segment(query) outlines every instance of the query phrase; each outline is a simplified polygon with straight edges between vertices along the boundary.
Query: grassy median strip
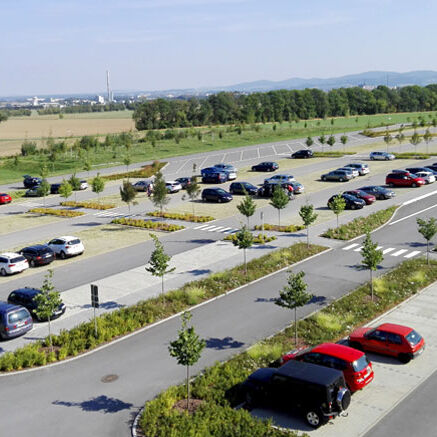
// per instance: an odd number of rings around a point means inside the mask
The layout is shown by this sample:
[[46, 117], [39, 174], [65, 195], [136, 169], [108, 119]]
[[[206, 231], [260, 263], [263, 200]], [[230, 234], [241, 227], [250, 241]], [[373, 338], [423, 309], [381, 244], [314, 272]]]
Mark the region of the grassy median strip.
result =
[[146, 229], [163, 231], [172, 232], [180, 230], [185, 229], [185, 227], [180, 225], [166, 223], [164, 222], [157, 222], [149, 220], [147, 221], [141, 219], [119, 218], [111, 221], [111, 223], [121, 225], [129, 226]]
[[62, 217], [76, 217], [84, 215], [86, 213], [79, 211], [75, 211], [62, 209], [40, 208], [34, 208], [27, 211], [30, 213], [34, 213], [48, 215], [52, 215]]
[[[257, 235], [253, 235], [253, 244], [264, 244], [275, 240], [278, 238], [275, 236], [269, 236], [265, 234], [260, 233]], [[233, 243], [238, 241], [238, 239], [237, 234], [232, 234], [230, 235], [226, 235], [224, 238], [225, 241], [232, 241]]]
[[114, 180], [134, 178], [148, 178], [152, 176], [163, 167], [167, 164], [165, 162], [154, 161], [152, 165], [145, 165], [141, 167], [141, 169], [124, 172], [100, 176], [106, 180]]
[[[247, 411], [232, 409], [243, 401], [239, 384], [252, 372], [260, 367], [266, 366], [294, 347], [294, 326], [292, 326], [223, 363], [218, 363], [208, 368], [191, 383], [191, 397], [202, 401], [201, 406], [192, 414], [181, 413], [173, 406], [186, 396], [184, 385], [171, 387], [146, 404], [144, 411], [140, 419], [140, 425], [145, 437], [161, 437], [172, 435], [172, 431], [177, 430], [178, 435], [203, 435], [201, 430], [208, 430], [208, 437], [218, 437], [229, 435], [241, 437], [252, 436], [268, 436], [272, 437], [297, 436], [292, 432], [285, 432], [271, 427], [269, 421], [263, 421], [254, 417]], [[437, 280], [437, 262], [433, 260], [428, 268], [423, 259], [407, 260], [388, 273], [376, 280], [376, 298], [372, 302], [369, 297], [369, 284], [365, 284], [311, 316], [299, 322], [298, 328], [300, 341], [307, 345], [313, 345], [328, 341], [336, 341], [351, 332], [355, 327], [368, 322]], [[227, 432], [232, 428], [233, 432]]]
[[217, 273], [212, 274], [206, 278], [188, 283], [179, 289], [171, 291], [162, 296], [139, 302], [132, 306], [116, 310], [97, 317], [98, 337], [94, 337], [94, 325], [93, 321], [82, 323], [68, 331], [64, 330], [58, 335], [52, 336], [54, 348], [52, 352], [48, 347], [48, 338], [43, 341], [32, 343], [0, 357], [0, 371], [9, 371], [44, 365], [48, 363], [65, 359], [95, 348], [100, 345], [181, 311], [188, 309], [192, 306], [216, 296], [223, 294], [233, 289], [327, 249], [325, 247], [312, 245], [308, 249], [305, 244], [298, 243], [287, 248], [279, 249], [264, 256], [248, 262], [246, 275], [242, 265]]
[[115, 208], [116, 204], [106, 203], [93, 202], [81, 201], [64, 201], [60, 203], [61, 206], [72, 207], [81, 207], [89, 209], [105, 210]]
[[289, 233], [292, 232], [296, 232], [305, 229], [305, 227], [301, 225], [282, 225], [264, 224], [263, 226], [261, 225], [255, 225], [254, 228], [256, 230], [268, 230], [280, 232], [285, 232]]
[[348, 223], [347, 223], [336, 228], [331, 228], [321, 235], [322, 236], [328, 238], [344, 240], [349, 240], [361, 235], [368, 230], [369, 232], [374, 230], [381, 226], [390, 220], [398, 206], [393, 206], [386, 209], [378, 211], [366, 217], [358, 217]]
[[197, 222], [208, 222], [214, 220], [215, 218], [211, 216], [200, 216], [188, 213], [179, 213], [165, 212], [156, 211], [147, 213], [148, 216], [158, 217], [177, 220], [187, 221], [199, 223]]

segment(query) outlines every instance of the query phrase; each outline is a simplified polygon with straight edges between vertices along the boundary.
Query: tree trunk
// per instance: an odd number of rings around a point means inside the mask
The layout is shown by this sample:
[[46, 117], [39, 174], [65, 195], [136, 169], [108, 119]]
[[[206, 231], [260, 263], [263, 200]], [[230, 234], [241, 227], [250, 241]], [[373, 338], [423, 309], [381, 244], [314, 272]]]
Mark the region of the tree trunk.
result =
[[427, 240], [427, 264], [429, 267], [429, 240]]
[[51, 328], [50, 317], [48, 317], [48, 324], [49, 336], [49, 340], [50, 350], [52, 353], [53, 349], [51, 335]]
[[164, 275], [162, 275], [161, 278], [161, 287], [162, 295], [164, 295]]
[[244, 257], [244, 269], [246, 276], [247, 274], [247, 269], [246, 254], [246, 248], [243, 249]]
[[373, 303], [374, 300], [374, 296], [373, 279], [373, 271], [374, 270], [370, 269], [370, 281], [371, 295], [371, 299]]
[[307, 226], [307, 249], [309, 249], [309, 226]]
[[280, 209], [278, 209], [278, 218], [279, 228], [281, 226], [280, 213]]
[[297, 320], [297, 308], [294, 309], [295, 327], [295, 345], [297, 348], [298, 337]]
[[336, 214], [337, 224], [337, 229], [339, 226], [339, 214]]
[[188, 413], [189, 405], [189, 399], [190, 395], [189, 388], [189, 366], [187, 366], [187, 380], [186, 384], [187, 400], [187, 411]]

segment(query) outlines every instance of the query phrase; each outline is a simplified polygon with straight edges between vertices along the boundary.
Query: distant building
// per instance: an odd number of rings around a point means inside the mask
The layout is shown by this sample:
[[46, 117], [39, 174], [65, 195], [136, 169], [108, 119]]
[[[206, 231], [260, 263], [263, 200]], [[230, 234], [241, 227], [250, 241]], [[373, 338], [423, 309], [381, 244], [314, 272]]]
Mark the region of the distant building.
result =
[[105, 102], [105, 98], [102, 96], [98, 95], [97, 98], [97, 103], [102, 104], [106, 103]]

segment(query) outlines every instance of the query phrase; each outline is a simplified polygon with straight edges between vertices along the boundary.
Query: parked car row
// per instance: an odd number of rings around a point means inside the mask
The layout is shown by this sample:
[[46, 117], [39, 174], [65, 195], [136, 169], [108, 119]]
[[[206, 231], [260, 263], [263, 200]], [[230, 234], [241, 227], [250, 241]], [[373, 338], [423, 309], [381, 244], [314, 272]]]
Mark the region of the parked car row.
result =
[[0, 254], [0, 275], [4, 276], [22, 272], [30, 267], [45, 265], [50, 263], [56, 258], [64, 259], [71, 256], [80, 255], [84, 252], [84, 246], [79, 238], [72, 236], [61, 236], [50, 241], [46, 244], [29, 246], [20, 250], [19, 253], [7, 252]]
[[338, 416], [349, 407], [351, 400], [351, 393], [363, 389], [374, 380], [374, 368], [365, 353], [366, 351], [398, 358], [403, 364], [418, 356], [424, 351], [425, 345], [424, 339], [413, 329], [405, 326], [388, 323], [384, 323], [374, 328], [359, 328], [352, 332], [348, 339], [348, 345], [333, 343], [324, 343], [311, 348], [300, 349], [285, 354], [278, 360], [271, 364], [271, 367], [258, 369], [247, 378], [241, 386], [247, 407], [251, 408], [263, 404], [270, 407], [276, 405], [290, 409], [295, 409], [302, 414], [309, 426], [316, 428]]
[[364, 163], [350, 163], [343, 167], [329, 172], [321, 175], [321, 181], [334, 181], [345, 182], [359, 176], [367, 175], [370, 171], [368, 165]]
[[[38, 189], [42, 182], [42, 179], [37, 177], [33, 177], [29, 175], [23, 175], [23, 185], [27, 190], [24, 197], [39, 197], [39, 191]], [[62, 184], [60, 183], [52, 183], [50, 186], [50, 194], [59, 194], [59, 189]], [[88, 184], [86, 180], [80, 180], [79, 190], [84, 190], [88, 188]]]

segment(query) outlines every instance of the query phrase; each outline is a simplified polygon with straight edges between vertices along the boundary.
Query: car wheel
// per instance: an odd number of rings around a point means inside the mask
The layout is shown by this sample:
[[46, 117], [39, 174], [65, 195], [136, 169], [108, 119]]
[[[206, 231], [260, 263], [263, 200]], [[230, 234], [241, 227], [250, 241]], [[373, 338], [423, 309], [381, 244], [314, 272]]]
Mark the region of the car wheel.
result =
[[393, 188], [394, 186], [394, 184], [393, 183], [389, 183], [389, 187]]
[[414, 182], [412, 185], [413, 188], [416, 188], [417, 186], [416, 182], [415, 184]]
[[404, 364], [408, 363], [411, 359], [412, 358], [410, 354], [402, 353], [398, 355], [398, 357], [399, 361]]
[[374, 161], [374, 157], [370, 157], [370, 160]]
[[219, 197], [217, 200], [218, 203], [221, 203], [222, 201], [221, 197], [220, 199]]
[[386, 161], [391, 159], [388, 157], [385, 158]]
[[6, 276], [7, 274], [6, 270], [5, 270], [3, 267], [0, 271], [1, 276]]
[[322, 181], [326, 181], [326, 177], [322, 177], [321, 179]]
[[339, 178], [339, 182], [343, 182], [344, 181], [343, 178]]
[[66, 257], [66, 255], [64, 251], [61, 251], [60, 253], [60, 257], [61, 259], [65, 259]]
[[356, 205], [355, 204], [351, 204], [351, 210], [355, 210], [356, 209]]
[[308, 410], [305, 414], [305, 418], [307, 423], [313, 428], [317, 428], [323, 424], [326, 420], [321, 411], [317, 410]]
[[35, 262], [32, 258], [32, 260], [30, 260], [29, 265], [30, 263], [30, 267], [35, 267]]

